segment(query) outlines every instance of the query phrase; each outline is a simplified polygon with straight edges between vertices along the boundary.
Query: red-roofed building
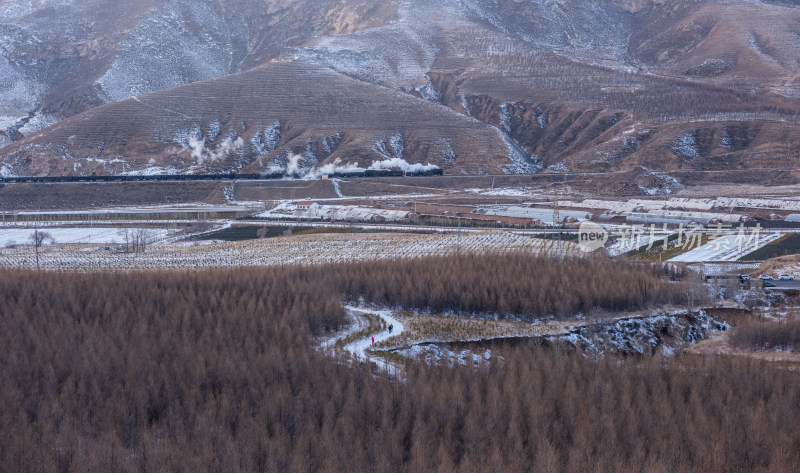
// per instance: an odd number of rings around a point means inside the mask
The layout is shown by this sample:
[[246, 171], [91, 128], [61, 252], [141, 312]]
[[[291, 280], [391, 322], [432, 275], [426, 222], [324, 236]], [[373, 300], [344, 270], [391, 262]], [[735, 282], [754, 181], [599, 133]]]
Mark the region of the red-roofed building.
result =
[[298, 210], [302, 210], [315, 209], [320, 208], [320, 205], [318, 203], [311, 201], [300, 201], [295, 203], [295, 205]]

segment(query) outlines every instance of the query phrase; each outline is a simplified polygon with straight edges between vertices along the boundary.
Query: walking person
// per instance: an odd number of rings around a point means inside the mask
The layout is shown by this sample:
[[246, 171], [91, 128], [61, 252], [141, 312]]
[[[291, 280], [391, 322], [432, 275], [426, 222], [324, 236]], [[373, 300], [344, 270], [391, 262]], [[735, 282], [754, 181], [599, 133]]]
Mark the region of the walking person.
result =
[[374, 337], [375, 336], [371, 337], [371, 340], [373, 346], [375, 344]]

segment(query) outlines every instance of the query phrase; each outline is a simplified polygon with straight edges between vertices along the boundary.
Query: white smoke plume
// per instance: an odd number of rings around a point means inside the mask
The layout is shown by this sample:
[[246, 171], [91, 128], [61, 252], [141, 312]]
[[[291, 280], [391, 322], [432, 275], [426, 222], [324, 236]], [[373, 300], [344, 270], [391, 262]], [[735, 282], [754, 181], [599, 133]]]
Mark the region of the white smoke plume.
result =
[[302, 175], [301, 161], [303, 158], [303, 156], [299, 154], [293, 154], [289, 159], [286, 166], [285, 173], [291, 175], [299, 176]]
[[440, 168], [438, 166], [430, 164], [422, 165], [424, 164], [411, 164], [401, 158], [393, 158], [385, 160], [373, 162], [368, 169], [373, 170], [381, 170], [398, 169], [407, 172], [413, 172], [428, 171], [438, 169]]
[[223, 140], [213, 149], [207, 147], [204, 139], [199, 139], [194, 136], [190, 136], [188, 142], [188, 149], [193, 157], [199, 165], [217, 161], [225, 157], [232, 152], [242, 147], [245, 143], [241, 137], [236, 138], [235, 140], [231, 137], [227, 137]]
[[336, 158], [333, 163], [326, 164], [312, 171], [317, 178], [323, 174], [330, 174], [338, 172], [357, 172], [365, 170], [359, 167], [358, 162], [352, 163], [342, 164], [341, 159]]
[[407, 172], [415, 172], [430, 171], [440, 168], [432, 164], [411, 164], [401, 158], [394, 158], [373, 162], [370, 166], [365, 168], [360, 166], [358, 162], [342, 164], [341, 159], [337, 158], [333, 163], [326, 164], [320, 167], [313, 169], [303, 176], [304, 179], [317, 179], [324, 174], [356, 172], [362, 172], [368, 170], [391, 170], [395, 169]]

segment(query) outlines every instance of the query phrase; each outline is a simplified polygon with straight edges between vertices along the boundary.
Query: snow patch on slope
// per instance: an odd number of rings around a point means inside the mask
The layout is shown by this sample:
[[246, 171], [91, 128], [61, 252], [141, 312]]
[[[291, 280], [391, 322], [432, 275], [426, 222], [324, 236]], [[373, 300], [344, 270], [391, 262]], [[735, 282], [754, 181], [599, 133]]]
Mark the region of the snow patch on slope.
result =
[[432, 34], [424, 25], [400, 21], [400, 22], [344, 35], [336, 35], [322, 39], [315, 47], [297, 50], [297, 55], [325, 65], [337, 71], [369, 82], [406, 90], [419, 88], [426, 91], [431, 98], [435, 97], [426, 74], [430, 71], [436, 58], [437, 50]]
[[670, 148], [675, 155], [691, 159], [696, 159], [700, 157], [700, 150], [694, 132], [688, 132], [677, 139], [670, 144]]
[[504, 167], [503, 171], [508, 174], [519, 174], [536, 173], [540, 172], [544, 169], [537, 156], [529, 156], [528, 153], [504, 132], [498, 128], [498, 134], [507, 146], [509, 152], [508, 157], [512, 163]]
[[37, 123], [30, 123], [36, 115], [35, 110], [39, 108], [38, 104], [44, 87], [20, 65], [12, 62], [4, 56], [0, 56], [0, 129], [5, 130], [12, 129], [17, 131], [28, 125], [32, 131]]
[[272, 152], [276, 149], [280, 139], [281, 127], [279, 120], [267, 126], [263, 131], [258, 132], [251, 137], [250, 143], [258, 155], [266, 155]]
[[2, 3], [2, 8], [0, 8], [0, 18], [7, 19], [19, 18], [52, 6], [64, 6], [76, 4], [76, 0], [7, 0]]
[[620, 49], [624, 50], [624, 40], [619, 32], [624, 19], [619, 8], [612, 2], [601, 2], [597, 0], [586, 0], [578, 2], [568, 2], [556, 0], [507, 1], [462, 0], [462, 4], [471, 17], [490, 24], [500, 32], [547, 50], [556, 52], [568, 57], [577, 58], [590, 61], [599, 57], [614, 58], [620, 56]]
[[108, 102], [120, 100], [151, 91], [163, 89], [190, 82], [224, 76], [236, 71], [232, 64], [234, 45], [245, 42], [247, 33], [244, 19], [237, 15], [231, 23], [226, 23], [217, 8], [216, 2], [184, 2], [172, 0], [161, 7], [153, 10], [147, 18], [143, 20], [124, 45], [114, 63], [97, 82], [101, 89], [100, 97]]
[[206, 165], [226, 159], [245, 146], [245, 140], [237, 134], [233, 126], [227, 136], [221, 140], [218, 139], [221, 126], [216, 122], [212, 122], [209, 128], [208, 134], [204, 135], [202, 129], [199, 124], [195, 124], [189, 131], [179, 133], [174, 139], [184, 150], [189, 153], [199, 166]]
[[728, 330], [730, 326], [724, 321], [719, 321], [709, 316], [704, 310], [689, 314], [667, 314], [648, 317], [637, 317], [621, 319], [614, 322], [580, 327], [563, 336], [551, 337], [554, 341], [564, 341], [573, 347], [581, 349], [588, 354], [600, 355], [604, 353], [627, 354], [641, 354], [650, 353], [660, 347], [670, 351], [683, 345], [696, 343], [706, 338], [709, 333]]
[[0, 168], [0, 177], [17, 177], [13, 170], [9, 165], [4, 163]]
[[662, 173], [646, 170], [642, 177], [650, 178], [650, 184], [648, 185], [637, 184], [637, 187], [644, 193], [648, 195], [668, 195], [676, 192], [683, 188], [683, 185], [675, 178]]

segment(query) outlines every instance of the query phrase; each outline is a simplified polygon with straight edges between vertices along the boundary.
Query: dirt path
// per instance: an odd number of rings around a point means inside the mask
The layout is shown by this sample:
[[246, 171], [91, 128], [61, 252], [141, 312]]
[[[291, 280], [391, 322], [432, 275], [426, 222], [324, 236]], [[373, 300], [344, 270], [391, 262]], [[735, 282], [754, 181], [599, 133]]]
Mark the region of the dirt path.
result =
[[363, 317], [355, 315], [352, 311], [348, 310], [347, 314], [350, 324], [346, 329], [336, 333], [331, 337], [324, 340], [320, 343], [320, 348], [327, 350], [333, 347], [339, 341], [347, 338], [356, 333], [366, 330], [369, 326], [369, 322]]
[[[379, 369], [395, 375], [402, 369], [394, 363], [383, 357], [375, 355], [370, 349], [373, 344], [373, 336], [375, 345], [403, 333], [405, 329], [403, 323], [393, 316], [391, 310], [378, 310], [354, 306], [344, 306], [352, 325], [345, 330], [321, 342], [319, 347], [325, 350], [329, 350], [336, 346], [338, 342], [350, 339], [357, 333], [360, 338], [344, 345], [343, 350], [359, 361], [370, 363]], [[366, 316], [367, 314], [379, 317], [384, 327], [393, 326], [391, 334], [387, 329], [369, 330], [370, 322]]]
[[391, 333], [387, 330], [383, 330], [376, 333], [367, 334], [364, 338], [358, 340], [350, 343], [343, 348], [356, 358], [362, 361], [374, 363], [380, 368], [388, 372], [395, 372], [399, 368], [385, 358], [372, 355], [369, 350], [372, 345], [372, 339], [374, 336], [374, 343], [377, 344], [392, 337], [399, 335], [404, 332], [404, 327], [402, 323], [393, 316], [391, 311], [387, 310], [375, 310], [362, 308], [354, 306], [346, 306], [345, 308], [352, 317], [364, 320], [362, 314], [375, 314], [384, 321], [386, 326], [392, 325], [393, 329]]

